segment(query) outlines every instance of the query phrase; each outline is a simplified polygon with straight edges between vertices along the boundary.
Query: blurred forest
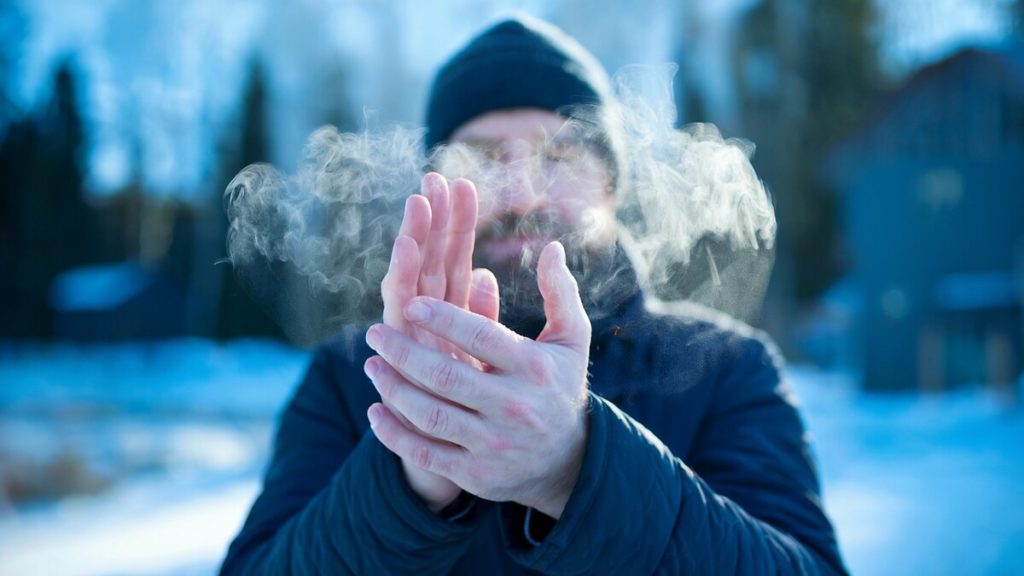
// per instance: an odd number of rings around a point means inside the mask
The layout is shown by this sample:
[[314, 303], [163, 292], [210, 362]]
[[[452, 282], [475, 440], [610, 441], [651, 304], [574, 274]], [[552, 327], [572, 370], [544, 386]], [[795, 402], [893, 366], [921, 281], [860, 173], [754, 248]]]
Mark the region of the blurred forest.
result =
[[[788, 379], [813, 437], [825, 494], [849, 568], [857, 574], [1010, 574], [1024, 566], [1024, 515], [1004, 513], [1021, 502], [1024, 456], [1024, 145], [1024, 0], [444, 0], [217, 0], [0, 0], [0, 574], [34, 574], [45, 558], [48, 574], [212, 574], [258, 490], [278, 416], [311, 361], [303, 336], [277, 326], [275, 315], [316, 332], [334, 306], [282, 262], [261, 268], [274, 282], [246, 286], [227, 263], [224, 189], [241, 168], [262, 161], [293, 174], [309, 133], [326, 123], [351, 132], [419, 125], [428, 84], [443, 57], [513, 4], [557, 24], [594, 52], [612, 74], [626, 65], [674, 62], [677, 124], [708, 122], [757, 146], [752, 162], [773, 198], [778, 222], [773, 268], [757, 324], [782, 346]], [[716, 258], [734, 248], [704, 236], [694, 248]], [[682, 296], [696, 286], [674, 283]]]
[[189, 334], [221, 338], [248, 336], [280, 336], [279, 331], [241, 289], [228, 265], [217, 264], [224, 256], [226, 225], [221, 204], [222, 188], [239, 170], [250, 163], [270, 161], [266, 116], [266, 86], [259, 62], [251, 63], [248, 83], [241, 98], [237, 129], [223, 135], [219, 145], [221, 164], [199, 204], [149, 195], [137, 177], [127, 187], [96, 201], [83, 195], [83, 149], [89, 140], [76, 97], [74, 61], [66, 60], [55, 70], [53, 96], [40, 109], [10, 124], [0, 150], [0, 180], [4, 181], [2, 201], [3, 227], [2, 282], [3, 336], [23, 338], [48, 338], [54, 336], [53, 285], [59, 274], [79, 266], [131, 261], [179, 291], [185, 303], [185, 321], [169, 334], [156, 332], [153, 336]]
[[[113, 192], [97, 195], [86, 194], [87, 152], [93, 139], [80, 97], [85, 80], [73, 53], [55, 63], [49, 96], [30, 109], [21, 110], [0, 85], [0, 284], [0, 338], [50, 339], [82, 336], [73, 321], [57, 318], [64, 313], [128, 304], [133, 297], [147, 321], [138, 326], [122, 318], [126, 328], [102, 332], [104, 338], [196, 335], [221, 339], [254, 336], [282, 338], [282, 333], [239, 284], [224, 258], [226, 225], [221, 198], [226, 183], [243, 167], [253, 162], [276, 162], [270, 89], [274, 85], [260, 53], [250, 54], [233, 121], [224, 123], [214, 143], [216, 159], [201, 188], [181, 196], [147, 191], [141, 168], [147, 142], [140, 126], [131, 146], [132, 179]], [[875, 100], [896, 83], [881, 65], [877, 3], [869, 0], [764, 0], [741, 12], [726, 49], [728, 69], [718, 71], [735, 85], [734, 110], [725, 116], [714, 92], [701, 87], [694, 40], [700, 36], [693, 2], [677, 5], [677, 95], [680, 124], [707, 121], [759, 145], [753, 163], [773, 195], [780, 224], [776, 263], [761, 321], [771, 330], [785, 331], [794, 313], [817, 298], [849, 268], [839, 227], [838, 196], [820, 172], [834, 146], [863, 122]], [[345, 95], [354, 93], [344, 66], [307, 70], [324, 87], [319, 123], [354, 131], [362, 127], [360, 103]], [[23, 25], [16, 4], [4, 1], [3, 34], [8, 47], [0, 58], [0, 75], [8, 76]], [[134, 277], [137, 290], [115, 296], [109, 287]], [[568, 1], [561, 13], [568, 22], [579, 15]], [[395, 19], [394, 7], [380, 10], [382, 20]], [[146, 291], [160, 295], [147, 305]], [[1013, 10], [1019, 23], [1020, 1]], [[401, 105], [420, 107], [420, 101]]]

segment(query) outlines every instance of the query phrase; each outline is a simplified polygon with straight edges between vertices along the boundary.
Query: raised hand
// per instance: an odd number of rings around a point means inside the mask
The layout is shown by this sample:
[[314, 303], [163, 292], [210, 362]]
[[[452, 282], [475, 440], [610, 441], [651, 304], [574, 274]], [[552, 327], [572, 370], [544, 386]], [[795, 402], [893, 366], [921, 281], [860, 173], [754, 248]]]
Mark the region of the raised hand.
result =
[[578, 477], [586, 439], [586, 383], [591, 326], [579, 296], [578, 287], [566, 265], [564, 248], [555, 241], [544, 248], [538, 262], [538, 285], [544, 300], [547, 325], [535, 341], [519, 336], [494, 320], [434, 298], [417, 296], [402, 309], [407, 322], [452, 344], [490, 367], [486, 371], [420, 342], [387, 325], [376, 325], [367, 332], [367, 342], [380, 356], [367, 360], [367, 370], [385, 402], [369, 408], [370, 423], [381, 442], [405, 461], [443, 477], [471, 493], [495, 501], [514, 501], [537, 509], [554, 518], [559, 518]]
[[[443, 300], [461, 308], [467, 308], [488, 318], [496, 318], [498, 310], [497, 284], [492, 274], [484, 270], [472, 271], [471, 262], [477, 215], [477, 195], [472, 183], [464, 180], [454, 181], [450, 190], [445, 178], [435, 173], [428, 173], [421, 181], [421, 195], [413, 195], [407, 200], [399, 235], [395, 242], [388, 271], [382, 283], [384, 311], [384, 324], [415, 341], [448, 355], [472, 361], [452, 345], [406, 321], [401, 310], [415, 296], [425, 296]], [[462, 489], [450, 481], [411, 464], [408, 459], [402, 458], [403, 468], [410, 485], [434, 511], [440, 510], [457, 497]], [[415, 425], [399, 416], [399, 424], [415, 431]]]

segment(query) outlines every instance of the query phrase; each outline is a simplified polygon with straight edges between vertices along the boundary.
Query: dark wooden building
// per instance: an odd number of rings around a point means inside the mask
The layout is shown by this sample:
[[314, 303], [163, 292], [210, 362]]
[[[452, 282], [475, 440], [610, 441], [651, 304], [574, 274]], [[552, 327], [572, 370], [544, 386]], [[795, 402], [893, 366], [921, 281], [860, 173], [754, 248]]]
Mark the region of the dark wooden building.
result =
[[864, 386], [873, 389], [939, 389], [972, 382], [1010, 385], [1022, 371], [1022, 306], [1024, 290], [1024, 47], [1015, 45], [991, 49], [967, 48], [921, 70], [881, 103], [863, 128], [836, 147], [824, 172], [840, 196], [844, 242], [852, 263], [850, 281], [859, 299], [856, 335]]

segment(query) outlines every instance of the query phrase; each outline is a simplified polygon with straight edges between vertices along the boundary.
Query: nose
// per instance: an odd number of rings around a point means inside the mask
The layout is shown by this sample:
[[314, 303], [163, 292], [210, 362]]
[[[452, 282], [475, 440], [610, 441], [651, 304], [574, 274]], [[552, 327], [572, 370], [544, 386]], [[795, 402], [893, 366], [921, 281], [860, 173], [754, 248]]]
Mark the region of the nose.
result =
[[510, 143], [503, 162], [506, 174], [501, 190], [500, 204], [506, 211], [513, 214], [523, 215], [547, 207], [548, 201], [540, 175], [540, 161], [532, 147], [526, 142], [519, 141]]

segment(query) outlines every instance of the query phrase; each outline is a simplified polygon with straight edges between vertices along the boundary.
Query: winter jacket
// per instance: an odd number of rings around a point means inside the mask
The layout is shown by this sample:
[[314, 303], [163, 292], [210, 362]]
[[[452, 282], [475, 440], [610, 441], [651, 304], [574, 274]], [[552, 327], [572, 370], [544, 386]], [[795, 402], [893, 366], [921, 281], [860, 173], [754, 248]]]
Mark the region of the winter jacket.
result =
[[513, 503], [494, 503], [466, 495], [440, 514], [432, 514], [406, 483], [399, 459], [384, 447], [369, 429], [365, 410], [379, 398], [361, 368], [371, 353], [360, 330], [350, 329], [315, 353], [307, 374], [282, 415], [263, 489], [223, 563], [222, 574], [716, 574], [845, 574], [834, 531], [824, 511], [812, 453], [791, 392], [781, 377], [781, 360], [773, 345], [761, 334], [740, 323], [692, 305], [657, 312], [647, 309], [638, 295], [613, 316], [593, 324], [588, 435], [581, 473], [558, 522]]

